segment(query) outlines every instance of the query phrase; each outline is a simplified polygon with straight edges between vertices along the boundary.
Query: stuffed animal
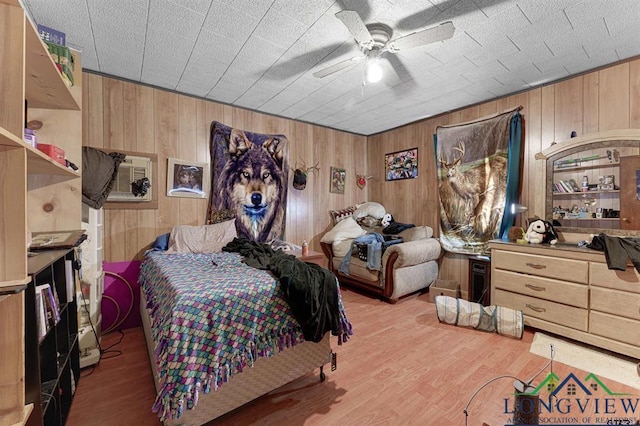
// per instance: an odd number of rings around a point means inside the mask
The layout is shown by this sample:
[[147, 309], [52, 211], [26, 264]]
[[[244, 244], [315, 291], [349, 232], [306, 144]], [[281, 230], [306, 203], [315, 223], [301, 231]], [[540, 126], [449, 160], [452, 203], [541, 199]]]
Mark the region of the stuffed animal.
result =
[[508, 234], [508, 239], [512, 241], [522, 240], [524, 237], [525, 232], [523, 228], [518, 226], [513, 226], [509, 229]]
[[527, 231], [525, 235], [525, 239], [530, 243], [534, 244], [545, 243], [556, 244], [558, 240], [558, 236], [556, 232], [551, 223], [545, 220], [541, 219], [536, 219], [531, 222], [528, 227]]
[[394, 222], [393, 216], [389, 213], [386, 213], [383, 217], [381, 221], [381, 225], [385, 227], [389, 225], [390, 223]]

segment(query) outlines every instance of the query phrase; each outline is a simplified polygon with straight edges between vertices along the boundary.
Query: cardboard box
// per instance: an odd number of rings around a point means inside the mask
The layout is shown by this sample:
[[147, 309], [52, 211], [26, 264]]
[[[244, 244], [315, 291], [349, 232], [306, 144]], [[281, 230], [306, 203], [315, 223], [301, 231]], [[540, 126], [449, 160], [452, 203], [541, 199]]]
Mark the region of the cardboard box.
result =
[[54, 145], [38, 143], [37, 148], [38, 149], [43, 152], [62, 165], [66, 167], [65, 154], [64, 150]]
[[56, 43], [56, 44], [65, 46], [66, 42], [66, 35], [62, 32], [43, 25], [38, 24], [37, 27], [38, 33], [41, 39], [46, 42]]
[[437, 279], [429, 288], [429, 300], [431, 303], [435, 303], [435, 296], [442, 295], [456, 298], [460, 298], [462, 294], [460, 287], [457, 281], [453, 280], [443, 280]]

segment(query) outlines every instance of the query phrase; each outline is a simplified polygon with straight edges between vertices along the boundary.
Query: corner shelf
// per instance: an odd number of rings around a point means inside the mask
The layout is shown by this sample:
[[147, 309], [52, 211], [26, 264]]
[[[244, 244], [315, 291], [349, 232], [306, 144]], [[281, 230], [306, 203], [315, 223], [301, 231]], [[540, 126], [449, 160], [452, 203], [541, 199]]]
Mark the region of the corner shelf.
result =
[[[0, 307], [3, 317], [0, 327], [0, 344], [3, 348], [0, 369], [0, 424], [33, 424], [64, 425], [65, 415], [59, 416], [57, 420], [42, 412], [40, 388], [40, 369], [33, 367], [33, 359], [39, 359], [38, 331], [34, 328], [35, 305], [30, 302], [35, 294], [32, 271], [32, 260], [27, 258], [27, 231], [54, 231], [79, 228], [81, 199], [78, 189], [81, 173], [69, 169], [23, 141], [27, 110], [30, 119], [41, 120], [44, 125], [42, 131], [48, 143], [60, 146], [76, 163], [81, 157], [82, 135], [82, 76], [80, 59], [75, 71], [76, 87], [68, 87], [40, 38], [34, 24], [26, 14], [20, 0], [0, 0], [0, 31], [3, 47], [0, 51], [0, 59], [3, 64], [3, 83], [0, 88], [0, 153], [0, 187], [4, 194], [0, 203], [0, 224], [3, 230], [0, 240]], [[80, 369], [77, 360], [77, 304], [64, 298], [60, 301], [71, 303], [65, 310], [66, 329], [76, 326], [70, 333], [76, 343], [69, 342], [62, 345], [69, 350], [69, 367], [65, 367], [60, 395], [52, 394], [60, 403], [55, 411], [68, 412], [73, 395], [70, 376]], [[19, 293], [20, 287], [26, 284], [26, 289]]]
[[[38, 35], [37, 31], [34, 27], [32, 31], [26, 30], [25, 86], [25, 97], [28, 101], [30, 108], [41, 108], [75, 110], [80, 110], [79, 102], [74, 97], [69, 88], [62, 78], [45, 45]], [[28, 19], [27, 25], [34, 26]]]

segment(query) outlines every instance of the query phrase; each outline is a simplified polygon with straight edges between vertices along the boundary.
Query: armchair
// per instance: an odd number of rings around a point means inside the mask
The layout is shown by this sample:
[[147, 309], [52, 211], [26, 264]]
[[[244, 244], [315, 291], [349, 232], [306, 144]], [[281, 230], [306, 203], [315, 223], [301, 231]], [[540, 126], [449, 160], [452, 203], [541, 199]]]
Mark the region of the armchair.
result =
[[[329, 232], [321, 239], [321, 247], [328, 260], [328, 267], [338, 278], [340, 282], [378, 296], [391, 303], [395, 303], [403, 296], [428, 288], [436, 279], [438, 275], [438, 261], [441, 251], [440, 241], [432, 237], [433, 231], [429, 226], [414, 227], [403, 231], [398, 235], [403, 238], [403, 242], [391, 245], [385, 250], [382, 256], [382, 267], [380, 271], [367, 269], [367, 263], [354, 256], [350, 259], [349, 274], [344, 274], [338, 270], [342, 260], [358, 231], [354, 226], [361, 228], [360, 235], [366, 233], [368, 229], [362, 228], [354, 221], [350, 226], [355, 232], [353, 238], [337, 238], [335, 233]], [[375, 228], [372, 232], [380, 231]]]

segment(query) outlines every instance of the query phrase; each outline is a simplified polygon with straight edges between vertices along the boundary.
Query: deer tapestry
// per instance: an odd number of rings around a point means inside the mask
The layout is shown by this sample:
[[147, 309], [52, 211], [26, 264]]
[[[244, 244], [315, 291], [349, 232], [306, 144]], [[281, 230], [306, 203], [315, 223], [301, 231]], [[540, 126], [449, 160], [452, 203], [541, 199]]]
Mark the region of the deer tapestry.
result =
[[513, 216], [505, 211], [505, 206], [514, 202], [519, 180], [520, 146], [520, 115], [516, 109], [473, 122], [454, 126], [441, 126], [436, 129], [435, 143], [440, 210], [440, 240], [445, 250], [462, 253], [484, 253], [488, 241], [502, 234], [503, 222], [513, 221]]

